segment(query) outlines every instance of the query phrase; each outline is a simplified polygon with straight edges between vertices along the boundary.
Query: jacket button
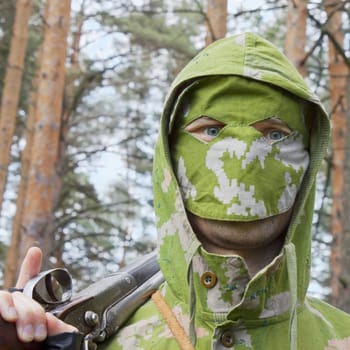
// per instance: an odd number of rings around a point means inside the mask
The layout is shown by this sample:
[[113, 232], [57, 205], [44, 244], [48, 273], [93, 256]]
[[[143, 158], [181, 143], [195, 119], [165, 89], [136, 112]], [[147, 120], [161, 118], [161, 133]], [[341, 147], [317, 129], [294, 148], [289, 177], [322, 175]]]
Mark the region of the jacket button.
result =
[[228, 330], [227, 330], [223, 332], [220, 338], [221, 342], [223, 346], [228, 348], [233, 346], [234, 344], [234, 336], [232, 331]]
[[216, 275], [212, 272], [205, 272], [201, 277], [201, 282], [204, 287], [209, 289], [215, 286], [217, 279]]

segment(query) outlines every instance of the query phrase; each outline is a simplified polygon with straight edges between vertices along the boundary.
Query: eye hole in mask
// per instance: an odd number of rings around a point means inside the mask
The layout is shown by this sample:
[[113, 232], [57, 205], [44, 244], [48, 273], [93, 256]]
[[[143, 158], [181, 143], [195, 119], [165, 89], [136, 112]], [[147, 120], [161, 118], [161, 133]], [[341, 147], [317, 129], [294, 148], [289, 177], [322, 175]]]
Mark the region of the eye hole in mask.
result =
[[258, 131], [264, 136], [268, 143], [272, 144], [279, 141], [283, 139], [292, 133], [292, 131], [286, 123], [280, 119], [275, 117], [274, 117], [263, 120], [250, 124], [250, 125]]
[[[212, 141], [220, 132], [226, 125], [226, 124], [206, 116], [203, 116], [195, 120], [185, 127], [186, 131], [196, 138], [205, 143]], [[250, 126], [254, 128], [262, 134], [265, 138], [268, 143], [272, 144], [281, 140], [291, 134], [292, 130], [289, 128], [287, 124], [278, 118], [274, 117], [252, 123]]]
[[214, 139], [219, 133], [221, 129], [225, 127], [226, 124], [223, 123], [209, 117], [204, 116], [195, 120], [185, 127], [185, 130], [193, 136], [201, 141], [207, 143]]

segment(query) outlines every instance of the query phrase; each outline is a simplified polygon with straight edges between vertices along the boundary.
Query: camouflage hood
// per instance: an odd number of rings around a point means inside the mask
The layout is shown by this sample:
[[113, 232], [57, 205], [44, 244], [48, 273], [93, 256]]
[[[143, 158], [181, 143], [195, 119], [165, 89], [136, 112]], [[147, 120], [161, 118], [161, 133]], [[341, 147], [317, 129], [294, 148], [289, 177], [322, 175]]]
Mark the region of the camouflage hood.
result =
[[[151, 299], [136, 311], [105, 349], [121, 350], [180, 349], [224, 350], [228, 349], [241, 350], [275, 349], [280, 350], [346, 350], [350, 348], [350, 316], [326, 303], [306, 295], [309, 280], [311, 233], [316, 174], [326, 151], [329, 135], [329, 120], [318, 100], [309, 90], [295, 69], [279, 51], [268, 42], [250, 33], [221, 40], [206, 48], [185, 67], [173, 84], [165, 104], [159, 139], [156, 148], [154, 167], [154, 181], [155, 209], [159, 234], [159, 263], [166, 280]], [[288, 125], [297, 131], [290, 136], [306, 140], [308, 150], [302, 177], [293, 172], [301, 162], [295, 162], [287, 182], [299, 188], [295, 201], [294, 209], [283, 246], [279, 254], [266, 266], [255, 274], [250, 274], [244, 260], [236, 255], [219, 255], [207, 252], [198, 240], [187, 219], [185, 207], [196, 212], [198, 208], [189, 201], [196, 197], [197, 183], [193, 189], [189, 183], [184, 185], [177, 168], [184, 166], [183, 175], [191, 166], [187, 157], [187, 140], [184, 144], [184, 162], [174, 157], [172, 129], [178, 130], [173, 118], [177, 110], [184, 106], [184, 98], [194, 85], [201, 86], [200, 105], [210, 95], [202, 94], [209, 85], [221, 91], [216, 95], [214, 104], [205, 104], [204, 115], [217, 116], [225, 105], [217, 102], [222, 96], [221, 85], [235, 83], [229, 89], [231, 96], [241, 95], [243, 83], [235, 93], [231, 94], [239, 80], [272, 87], [281, 92], [280, 97], [282, 102], [286, 93], [297, 101], [309, 106], [306, 129], [288, 118]], [[231, 200], [240, 210], [233, 210], [235, 220], [273, 215], [288, 208], [289, 199], [280, 201], [280, 194], [276, 203], [269, 207], [265, 197], [258, 211], [253, 211], [251, 203], [243, 209]], [[276, 162], [284, 146], [276, 149], [268, 148], [258, 161], [250, 154], [243, 157], [244, 166], [233, 157], [235, 164], [245, 169], [254, 161], [259, 169], [259, 162], [279, 166]], [[220, 130], [224, 137], [204, 145], [199, 152], [194, 148], [193, 162], [202, 157], [197, 163], [203, 164], [202, 153], [210, 154], [213, 147], [230, 138], [225, 132], [234, 133], [236, 127], [229, 117], [227, 125]], [[244, 131], [253, 141], [247, 140], [248, 149], [254, 148], [257, 132], [244, 125]], [[235, 146], [240, 137], [232, 136], [227, 153], [237, 152]], [[287, 116], [291, 108], [298, 112], [298, 106], [289, 104], [282, 114]], [[202, 110], [193, 112], [193, 103], [188, 118], [196, 118], [197, 113], [202, 114]], [[258, 106], [263, 106], [268, 116], [271, 112], [269, 104], [264, 102]], [[231, 207], [227, 206], [224, 218], [231, 219]], [[215, 160], [211, 163], [206, 162], [210, 171], [219, 163]], [[287, 145], [290, 134], [279, 143]], [[254, 104], [250, 88], [247, 97]], [[240, 105], [238, 100], [234, 107], [235, 114]], [[188, 144], [189, 150], [196, 146], [193, 142]], [[258, 199], [259, 192], [254, 192], [254, 197]], [[221, 206], [216, 213], [222, 214]], [[223, 171], [233, 171], [230, 167]]]
[[[160, 134], [156, 149], [153, 178], [154, 179], [155, 209], [159, 234], [159, 262], [172, 294], [190, 305], [189, 312], [212, 322], [222, 321], [226, 322], [238, 320], [246, 326], [279, 322], [284, 319], [290, 320], [290, 334], [295, 330], [295, 314], [304, 301], [309, 282], [311, 231], [316, 175], [327, 148], [329, 135], [329, 123], [327, 115], [318, 99], [309, 89], [302, 78], [286, 58], [270, 43], [253, 34], [247, 33], [218, 41], [202, 51], [184, 68], [172, 85], [166, 101], [162, 117]], [[169, 137], [172, 125], [171, 117], [181, 94], [190, 84], [204, 78], [219, 78], [225, 76], [237, 76], [269, 84], [311, 103], [311, 132], [309, 136], [309, 148], [310, 162], [299, 191], [283, 249], [278, 257], [251, 279], [243, 260], [236, 256], [221, 256], [208, 253], [202, 248], [187, 219], [183, 201], [170, 158]], [[203, 276], [210, 271], [215, 271], [215, 287], [203, 288]]]

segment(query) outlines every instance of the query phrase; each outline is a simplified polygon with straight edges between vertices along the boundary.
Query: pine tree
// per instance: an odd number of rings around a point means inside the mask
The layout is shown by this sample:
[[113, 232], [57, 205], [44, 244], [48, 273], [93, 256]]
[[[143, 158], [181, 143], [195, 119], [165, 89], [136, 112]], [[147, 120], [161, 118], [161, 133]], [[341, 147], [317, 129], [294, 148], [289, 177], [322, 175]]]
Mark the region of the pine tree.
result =
[[17, 116], [17, 112], [24, 66], [24, 59], [27, 45], [28, 29], [28, 24], [32, 10], [32, 0], [17, 0], [16, 7], [16, 15], [14, 24], [8, 61], [6, 72], [1, 104], [0, 119], [0, 212], [3, 200], [9, 163], [11, 158], [11, 149], [12, 141], [15, 130]]
[[286, 29], [285, 52], [286, 55], [296, 67], [302, 76], [305, 77], [307, 73], [305, 61], [306, 55], [305, 49], [306, 45], [306, 34], [307, 18], [308, 12], [307, 8], [308, 0], [289, 0], [288, 3], [287, 28]]
[[[47, 3], [44, 38], [41, 57], [35, 123], [27, 191], [25, 198], [22, 226], [23, 230], [21, 235], [20, 260], [22, 259], [27, 249], [34, 244], [38, 244], [46, 251], [50, 251], [49, 247], [53, 239], [44, 234], [46, 228], [50, 221], [57, 198], [53, 197], [57, 180], [56, 165], [58, 153], [63, 92], [65, 71], [66, 41], [69, 24], [70, 0], [52, 0]], [[44, 260], [44, 267], [49, 263]]]
[[227, 30], [227, 0], [208, 0], [207, 3], [206, 26], [207, 26], [206, 41], [205, 39], [206, 46], [215, 41], [226, 36]]
[[346, 180], [350, 174], [346, 162], [349, 158], [349, 154], [350, 139], [347, 122], [349, 115], [349, 111], [348, 90], [350, 86], [350, 60], [344, 57], [344, 38], [342, 17], [344, 9], [344, 1], [325, 1], [325, 9], [327, 13], [329, 65], [329, 83], [331, 100], [332, 136], [332, 205], [331, 230], [333, 237], [333, 241], [330, 260], [331, 268], [331, 300], [333, 304], [349, 312], [350, 310], [350, 300], [348, 291], [350, 287], [350, 275], [347, 267], [350, 262], [350, 238], [348, 213], [350, 209], [350, 199], [347, 195], [349, 188]]

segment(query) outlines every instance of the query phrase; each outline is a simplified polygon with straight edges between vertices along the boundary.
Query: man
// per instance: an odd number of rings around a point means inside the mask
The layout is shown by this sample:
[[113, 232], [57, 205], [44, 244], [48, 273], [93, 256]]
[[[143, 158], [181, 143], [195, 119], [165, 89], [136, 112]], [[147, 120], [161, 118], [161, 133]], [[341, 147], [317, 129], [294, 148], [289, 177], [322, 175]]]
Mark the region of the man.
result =
[[[217, 41], [204, 50], [185, 67], [173, 84], [165, 104], [159, 139], [156, 148], [154, 166], [154, 204], [159, 235], [159, 263], [166, 281], [149, 301], [137, 310], [115, 337], [100, 349], [267, 349], [314, 350], [350, 348], [350, 316], [320, 301], [305, 297], [309, 280], [311, 231], [316, 175], [328, 145], [329, 121], [318, 99], [309, 90], [295, 69], [274, 46], [254, 34], [248, 33]], [[17, 314], [6, 319], [16, 321], [19, 336], [24, 325], [33, 324], [30, 338], [39, 340], [48, 335], [73, 331], [68, 325], [62, 324], [41, 313], [41, 324], [47, 319], [45, 330], [38, 337], [35, 332], [38, 324], [25, 318], [32, 303], [27, 300], [20, 305], [21, 293], [8, 294], [4, 292], [2, 298], [9, 306], [14, 301]], [[26, 262], [19, 283], [20, 287], [28, 277], [37, 274], [39, 252], [32, 252], [33, 263]]]

